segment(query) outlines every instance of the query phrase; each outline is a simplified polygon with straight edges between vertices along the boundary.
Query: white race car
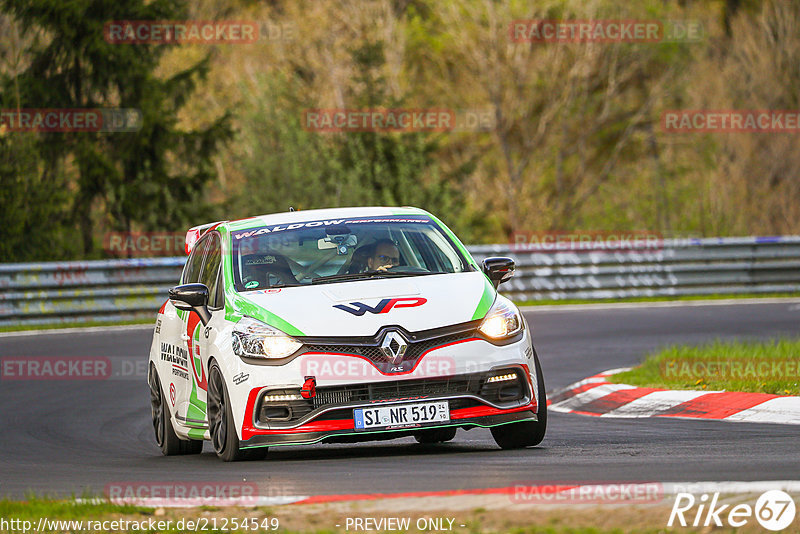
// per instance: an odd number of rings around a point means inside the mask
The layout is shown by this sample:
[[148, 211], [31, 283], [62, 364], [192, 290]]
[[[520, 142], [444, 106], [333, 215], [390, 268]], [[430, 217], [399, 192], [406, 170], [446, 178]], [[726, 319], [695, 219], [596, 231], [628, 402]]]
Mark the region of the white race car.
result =
[[512, 276], [515, 262], [508, 258], [488, 258], [479, 266], [456, 236], [437, 218], [421, 209], [376, 207], [294, 211], [194, 227], [187, 233], [187, 260], [180, 281], [158, 313], [149, 360], [149, 380], [153, 423], [157, 443], [165, 455], [199, 453], [205, 440], [210, 440], [218, 456], [227, 461], [264, 457], [267, 447], [322, 442], [349, 442], [412, 436], [424, 444], [453, 440], [457, 429], [490, 428], [495, 441], [504, 449], [536, 445], [544, 438], [547, 412], [543, 379], [526, 321], [512, 302], [497, 293], [497, 286]]

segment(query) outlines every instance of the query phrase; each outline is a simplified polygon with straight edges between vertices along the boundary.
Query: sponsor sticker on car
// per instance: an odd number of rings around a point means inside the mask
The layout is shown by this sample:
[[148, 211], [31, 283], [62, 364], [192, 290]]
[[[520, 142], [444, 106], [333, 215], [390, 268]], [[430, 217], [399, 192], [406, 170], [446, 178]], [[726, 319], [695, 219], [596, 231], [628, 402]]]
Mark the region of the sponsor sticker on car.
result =
[[418, 403], [354, 409], [354, 428], [358, 430], [381, 429], [397, 427], [412, 427], [430, 423], [450, 422], [448, 401], [437, 401], [439, 402]]

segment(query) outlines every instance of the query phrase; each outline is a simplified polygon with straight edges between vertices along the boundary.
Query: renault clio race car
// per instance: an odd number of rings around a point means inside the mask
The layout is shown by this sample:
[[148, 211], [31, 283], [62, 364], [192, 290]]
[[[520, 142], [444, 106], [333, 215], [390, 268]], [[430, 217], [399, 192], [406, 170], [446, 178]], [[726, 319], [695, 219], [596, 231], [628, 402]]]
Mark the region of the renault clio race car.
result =
[[456, 236], [435, 216], [416, 208], [375, 208], [294, 211], [190, 228], [186, 241], [187, 259], [180, 281], [158, 312], [149, 359], [148, 379], [155, 439], [164, 455], [200, 453], [205, 440], [210, 440], [218, 456], [226, 461], [264, 457], [267, 447], [322, 442], [350, 442], [411, 436], [423, 444], [453, 440], [457, 429], [490, 428], [496, 443], [504, 449], [536, 445], [544, 438], [547, 414], [543, 377], [527, 323], [513, 303], [497, 293], [497, 286], [512, 276], [515, 262], [508, 258], [487, 258], [479, 266]]

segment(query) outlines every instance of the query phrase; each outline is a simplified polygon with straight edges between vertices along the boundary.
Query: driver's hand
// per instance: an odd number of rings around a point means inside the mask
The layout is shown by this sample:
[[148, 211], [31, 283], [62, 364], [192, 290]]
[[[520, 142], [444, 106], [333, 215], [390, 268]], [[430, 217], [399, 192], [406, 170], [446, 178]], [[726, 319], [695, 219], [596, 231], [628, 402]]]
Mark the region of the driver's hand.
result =
[[377, 267], [376, 271], [379, 272], [384, 272], [389, 271], [387, 270], [393, 267], [393, 265], [391, 264], [385, 264], [387, 265], [382, 265], [378, 267]]

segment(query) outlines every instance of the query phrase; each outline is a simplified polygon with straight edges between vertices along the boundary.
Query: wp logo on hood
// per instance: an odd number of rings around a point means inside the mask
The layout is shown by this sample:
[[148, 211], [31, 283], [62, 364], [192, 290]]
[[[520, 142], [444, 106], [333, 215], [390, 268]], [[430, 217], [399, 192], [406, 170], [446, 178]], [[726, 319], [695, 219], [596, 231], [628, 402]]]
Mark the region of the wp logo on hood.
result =
[[394, 298], [392, 299], [383, 299], [378, 304], [373, 307], [361, 302], [352, 302], [348, 305], [344, 304], [334, 305], [333, 307], [347, 312], [357, 316], [362, 316], [367, 312], [374, 314], [387, 313], [394, 308], [404, 308], [421, 306], [427, 302], [427, 298]]

